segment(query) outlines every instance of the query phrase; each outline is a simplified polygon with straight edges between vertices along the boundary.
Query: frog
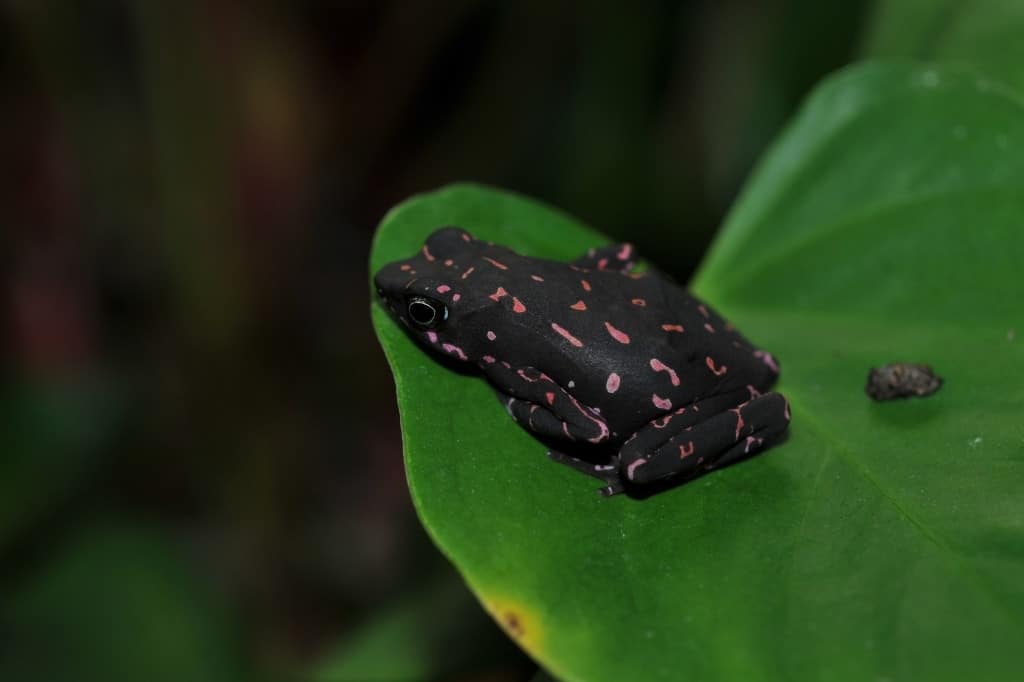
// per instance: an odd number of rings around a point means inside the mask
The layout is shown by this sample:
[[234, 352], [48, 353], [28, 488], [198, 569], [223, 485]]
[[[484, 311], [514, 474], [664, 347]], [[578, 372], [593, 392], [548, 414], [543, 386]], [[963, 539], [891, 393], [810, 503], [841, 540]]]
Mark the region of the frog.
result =
[[780, 440], [791, 422], [790, 404], [782, 394], [771, 390], [781, 373], [777, 358], [749, 341], [711, 306], [655, 269], [639, 268], [635, 246], [626, 242], [597, 246], [570, 263], [523, 255], [508, 247], [477, 238], [460, 226], [446, 226], [433, 231], [416, 254], [382, 266], [373, 277], [378, 300], [416, 343], [439, 360], [482, 374], [514, 421], [548, 445], [547, 457], [601, 481], [600, 494], [638, 493], [652, 486], [683, 482], [757, 454]]

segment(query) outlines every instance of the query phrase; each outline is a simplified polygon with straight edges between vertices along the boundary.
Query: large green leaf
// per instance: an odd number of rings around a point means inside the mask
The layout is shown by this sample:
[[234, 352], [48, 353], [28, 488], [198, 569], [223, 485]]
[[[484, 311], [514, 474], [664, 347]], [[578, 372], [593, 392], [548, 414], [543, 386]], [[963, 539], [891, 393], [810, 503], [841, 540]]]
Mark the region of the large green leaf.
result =
[[[378, 305], [373, 308], [374, 323], [395, 375], [410, 487], [422, 522], [486, 607], [536, 659], [563, 680], [790, 679], [1009, 679], [1024, 666], [1024, 422], [1024, 302], [1020, 271], [1024, 245], [1024, 105], [975, 77], [912, 64], [879, 64], [855, 68], [830, 79], [813, 96], [755, 173], [695, 280], [695, 289], [783, 361], [780, 389], [794, 403], [790, 440], [768, 453], [646, 500], [594, 496], [594, 481], [545, 460], [543, 447], [510, 421], [481, 379], [448, 373], [413, 345]], [[411, 199], [384, 218], [372, 255], [372, 267], [415, 251], [435, 225], [454, 223], [528, 253], [567, 259], [600, 238], [562, 214], [511, 195], [468, 185]], [[862, 392], [869, 367], [898, 360], [931, 363], [947, 381], [937, 395], [921, 400], [874, 404]]]

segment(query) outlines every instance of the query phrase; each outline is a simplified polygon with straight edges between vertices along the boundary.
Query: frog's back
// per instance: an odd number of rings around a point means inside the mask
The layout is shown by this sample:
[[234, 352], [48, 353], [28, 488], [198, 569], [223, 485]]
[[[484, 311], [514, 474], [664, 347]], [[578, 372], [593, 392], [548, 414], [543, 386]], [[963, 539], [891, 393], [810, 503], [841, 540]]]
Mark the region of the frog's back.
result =
[[625, 433], [668, 411], [704, 398], [754, 385], [767, 387], [774, 378], [769, 368], [753, 355], [757, 350], [710, 308], [682, 288], [656, 274], [640, 274], [580, 269], [568, 264], [528, 260], [533, 276], [544, 278], [542, 300], [532, 308], [538, 314], [538, 327], [554, 329], [549, 347], [525, 359], [549, 374], [586, 404], [598, 409], [614, 431]]

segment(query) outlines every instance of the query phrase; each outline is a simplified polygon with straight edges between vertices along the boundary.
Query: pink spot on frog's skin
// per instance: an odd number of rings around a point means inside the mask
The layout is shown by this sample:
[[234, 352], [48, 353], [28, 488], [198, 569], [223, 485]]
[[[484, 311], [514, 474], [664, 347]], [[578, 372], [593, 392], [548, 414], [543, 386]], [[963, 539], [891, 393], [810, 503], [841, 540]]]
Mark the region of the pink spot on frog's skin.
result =
[[683, 333], [684, 329], [682, 325], [674, 324], [664, 324], [660, 327], [665, 331]]
[[555, 393], [553, 392], [546, 392], [545, 395], [546, 400], [549, 405], [553, 405], [555, 398]]
[[647, 461], [643, 459], [638, 459], [627, 466], [627, 478], [632, 481], [634, 478], [636, 468], [643, 465], [647, 463]]
[[702, 326], [710, 333], [715, 333], [715, 329], [710, 323], [706, 323]]
[[591, 286], [587, 280], [579, 280], [581, 281], [581, 285], [584, 290], [585, 291], [590, 292], [591, 290]]
[[531, 377], [525, 373], [524, 369], [517, 370], [517, 375], [521, 378], [528, 383], [533, 383], [541, 379], [538, 377]]
[[619, 375], [613, 372], [609, 374], [606, 383], [606, 390], [609, 394], [613, 394], [619, 389], [621, 380]]
[[454, 263], [453, 259], [446, 259], [443, 264], [447, 267], [451, 267]]
[[456, 293], [455, 293], [452, 298], [453, 303], [454, 302], [458, 302], [460, 300], [461, 296], [460, 294]]
[[438, 337], [436, 333], [432, 331], [427, 331], [426, 334], [428, 338], [431, 343], [437, 343], [438, 339]]
[[668, 425], [671, 420], [673, 415], [670, 414], [663, 417], [663, 418], [654, 420], [650, 423], [656, 428], [659, 429], [663, 428]]
[[568, 439], [572, 441], [575, 441], [575, 439], [570, 433], [568, 429], [568, 424], [565, 422], [562, 423], [563, 432]]
[[[679, 445], [680, 454], [680, 458], [683, 459], [693, 454], [695, 449], [693, 442], [689, 441], [686, 445]], [[700, 461], [697, 462], [700, 463]]]
[[678, 408], [675, 412], [675, 414], [684, 414], [686, 409], [685, 406]]
[[490, 300], [498, 301], [502, 298], [508, 295], [508, 293], [503, 287], [499, 287], [494, 294], [489, 295]]
[[576, 347], [583, 347], [583, 343], [569, 332], [565, 329], [556, 323], [551, 323], [552, 329]]
[[757, 350], [753, 352], [754, 357], [761, 359], [763, 363], [769, 367], [774, 373], [779, 373], [779, 367], [772, 355], [764, 350]]
[[629, 259], [632, 251], [632, 245], [627, 243], [623, 245], [621, 249], [617, 254], [617, 258], [624, 261]]
[[791, 419], [790, 405], [788, 400], [785, 400], [784, 417], [788, 423]]
[[430, 252], [426, 244], [422, 247], [422, 252], [426, 259], [431, 262], [435, 261], [436, 259]]
[[748, 384], [746, 388], [747, 388], [750, 394], [750, 400], [762, 396], [761, 392], [757, 390], [754, 386]]
[[680, 386], [680, 379], [675, 371], [656, 358], [652, 358], [650, 361], [650, 367], [656, 372], [660, 372], [664, 371], [668, 373], [673, 386]]
[[608, 258], [603, 258], [598, 261], [597, 266], [598, 270], [605, 270], [607, 266], [608, 262]]
[[716, 368], [714, 360], [710, 356], [706, 356], [705, 362], [708, 367], [716, 376], [720, 376], [724, 375], [727, 371], [727, 366], [723, 365], [717, 368]]
[[411, 265], [407, 264], [403, 264], [399, 267], [401, 271], [406, 272], [411, 270]]
[[531, 279], [538, 282], [544, 282], [544, 280], [542, 277], [535, 275], [531, 275]]
[[502, 270], [508, 270], [508, 266], [504, 265], [504, 264], [489, 257], [484, 257], [483, 259], [492, 265]]
[[698, 304], [698, 309], [702, 316], [706, 318], [710, 317], [709, 313], [705, 305], [701, 304], [699, 306]]
[[664, 410], [668, 410], [672, 408], [672, 403], [670, 399], [666, 398], [662, 398], [656, 394], [652, 394], [652, 401], [655, 406], [660, 409]]
[[579, 300], [570, 306], [571, 309], [578, 311], [586, 311], [587, 309], [585, 302], [583, 300]]
[[511, 366], [509, 362], [507, 361], [501, 361], [501, 364], [507, 369], [511, 369]]
[[465, 279], [470, 276], [470, 274], [474, 271], [475, 267], [470, 267], [461, 275], [461, 279]]
[[518, 298], [513, 297], [513, 312], [518, 313], [522, 313], [526, 312], [526, 308]]
[[452, 344], [444, 343], [446, 344], [442, 344], [442, 348], [447, 352], [451, 354], [455, 355], [461, 360], [465, 361], [468, 359], [462, 349]]
[[468, 242], [472, 241], [472, 237], [467, 233], [463, 233], [462, 232], [461, 237], [464, 241]]
[[609, 436], [609, 430], [607, 424], [602, 420], [589, 415], [588, 410], [599, 414], [599, 410], [595, 408], [589, 408], [585, 409], [573, 396], [566, 394], [572, 404], [582, 416], [592, 422], [597, 426], [599, 431], [596, 436], [587, 439], [588, 442], [596, 444], [601, 443], [607, 440]]
[[488, 340], [493, 341], [496, 339], [496, 334], [492, 331], [488, 330], [486, 335], [488, 339]]
[[737, 415], [737, 422], [735, 434], [735, 440], [739, 440], [741, 432], [745, 425], [741, 410], [743, 405], [728, 411], [733, 412]]
[[645, 307], [647, 304], [645, 299], [641, 298], [635, 298], [631, 300], [632, 304], [641, 307]]
[[744, 454], [750, 454], [752, 446], [759, 447], [763, 442], [763, 438], [758, 438], [751, 436], [746, 437], [746, 442], [744, 450]]
[[616, 328], [606, 321], [605, 326], [609, 334], [618, 342], [622, 344], [630, 344], [630, 337], [626, 334]]
[[451, 290], [450, 286], [446, 285], [441, 285], [436, 288], [437, 292], [442, 294], [446, 293]]
[[496, 361], [494, 357], [489, 355], [485, 355], [482, 359], [486, 364], [492, 364]]

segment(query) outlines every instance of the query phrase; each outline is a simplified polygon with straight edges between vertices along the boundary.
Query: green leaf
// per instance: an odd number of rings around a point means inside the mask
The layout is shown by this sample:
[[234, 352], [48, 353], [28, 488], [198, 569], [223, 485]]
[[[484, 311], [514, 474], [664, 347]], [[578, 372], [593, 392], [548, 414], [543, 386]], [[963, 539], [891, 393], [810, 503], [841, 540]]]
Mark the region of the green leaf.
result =
[[877, 2], [867, 27], [863, 53], [870, 57], [912, 57], [971, 67], [983, 74], [1007, 84], [1020, 93], [1024, 92], [1024, 4], [1018, 0], [883, 0]]
[[[900, 63], [859, 66], [821, 85], [758, 168], [694, 281], [696, 291], [782, 360], [781, 390], [794, 404], [789, 441], [758, 457], [645, 500], [596, 497], [592, 480], [546, 461], [543, 447], [510, 421], [481, 379], [448, 373], [416, 348], [376, 305], [373, 320], [396, 377], [410, 487], [423, 524], [492, 614], [542, 664], [562, 680], [793, 679], [1009, 679], [1024, 665], [1024, 510], [1019, 499], [1024, 483], [1024, 350], [1020, 266], [1024, 251], [1024, 107], [1018, 99], [970, 75]], [[597, 239], [587, 229], [533, 202], [482, 188], [461, 186], [412, 199], [384, 219], [374, 248], [372, 266], [415, 251], [433, 227], [451, 222], [530, 253], [567, 259]], [[862, 391], [869, 368], [894, 361], [928, 362], [947, 380], [941, 391], [926, 399], [874, 404]]]

